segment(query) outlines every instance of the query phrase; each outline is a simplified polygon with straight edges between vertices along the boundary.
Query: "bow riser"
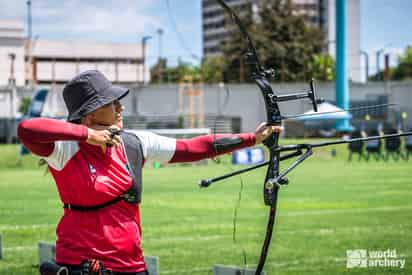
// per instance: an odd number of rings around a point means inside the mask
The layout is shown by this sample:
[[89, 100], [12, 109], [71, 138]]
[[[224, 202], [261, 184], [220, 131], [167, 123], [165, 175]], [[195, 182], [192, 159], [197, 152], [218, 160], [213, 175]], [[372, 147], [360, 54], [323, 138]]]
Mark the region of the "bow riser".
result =
[[280, 125], [282, 121], [282, 118], [279, 107], [276, 101], [277, 96], [276, 95], [273, 91], [269, 83], [266, 78], [262, 77], [257, 77], [253, 79], [259, 88], [260, 88], [265, 104], [267, 121], [265, 122], [269, 125]]

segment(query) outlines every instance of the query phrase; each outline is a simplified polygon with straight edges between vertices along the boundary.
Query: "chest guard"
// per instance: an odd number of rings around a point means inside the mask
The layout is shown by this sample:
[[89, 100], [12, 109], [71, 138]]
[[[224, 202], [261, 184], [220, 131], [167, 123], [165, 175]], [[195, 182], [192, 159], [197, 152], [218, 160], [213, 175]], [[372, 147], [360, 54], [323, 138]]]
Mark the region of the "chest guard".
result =
[[142, 168], [144, 159], [142, 146], [140, 141], [137, 136], [132, 133], [121, 131], [120, 135], [122, 139], [122, 145], [126, 156], [127, 168], [132, 178], [132, 184], [131, 188], [121, 195], [105, 203], [93, 206], [84, 206], [65, 203], [63, 207], [70, 210], [79, 211], [95, 211], [113, 204], [123, 200], [128, 203], [133, 204], [137, 204], [141, 202], [142, 184]]
[[126, 202], [134, 204], [141, 202], [142, 184], [142, 177], [143, 153], [142, 146], [140, 141], [137, 136], [132, 133], [121, 131], [121, 137], [123, 142], [124, 150], [126, 155], [127, 165], [129, 172], [132, 178], [132, 187], [125, 193], [121, 196]]

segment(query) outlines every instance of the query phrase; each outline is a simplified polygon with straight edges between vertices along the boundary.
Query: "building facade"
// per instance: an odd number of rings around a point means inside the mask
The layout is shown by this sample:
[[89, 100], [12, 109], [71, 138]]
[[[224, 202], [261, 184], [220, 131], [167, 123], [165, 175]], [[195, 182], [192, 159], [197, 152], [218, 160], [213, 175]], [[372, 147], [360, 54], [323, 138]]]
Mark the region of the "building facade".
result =
[[[327, 46], [326, 48], [329, 54], [335, 57], [335, 0], [292, 0], [296, 9], [296, 13], [302, 15], [308, 23], [312, 24], [320, 28], [325, 34]], [[225, 13], [221, 6], [214, 0], [202, 0], [202, 12], [203, 54], [204, 58], [218, 56], [222, 55], [220, 44], [229, 36], [228, 32], [225, 28]], [[350, 79], [356, 82], [360, 82], [362, 73], [360, 67], [360, 0], [347, 0], [348, 42], [349, 62], [349, 73]], [[252, 12], [257, 12], [257, 4], [262, 0], [227, 0], [226, 3], [233, 8], [238, 8], [240, 9], [252, 6]]]
[[143, 60], [142, 58], [140, 44], [123, 44], [95, 42], [38, 40], [32, 42], [32, 53], [29, 57], [32, 70], [32, 78], [35, 83], [44, 84], [62, 84], [68, 81], [76, 74], [82, 71], [93, 69], [99, 70], [107, 76], [112, 82], [126, 84], [134, 84], [143, 82], [144, 78], [143, 69]]
[[23, 22], [12, 20], [0, 20], [0, 86], [8, 85], [13, 83], [20, 86], [23, 86], [25, 82], [25, 44], [24, 27]]
[[29, 40], [25, 35], [23, 22], [14, 20], [0, 20], [0, 86], [4, 86], [14, 84], [18, 86], [50, 84], [64, 84], [76, 74], [82, 71], [92, 69], [97, 69], [103, 72], [112, 82], [124, 84], [136, 84], [146, 82], [150, 79], [149, 73], [147, 69], [144, 65], [143, 51], [141, 43], [120, 43], [77, 41], [55, 41], [36, 38]]

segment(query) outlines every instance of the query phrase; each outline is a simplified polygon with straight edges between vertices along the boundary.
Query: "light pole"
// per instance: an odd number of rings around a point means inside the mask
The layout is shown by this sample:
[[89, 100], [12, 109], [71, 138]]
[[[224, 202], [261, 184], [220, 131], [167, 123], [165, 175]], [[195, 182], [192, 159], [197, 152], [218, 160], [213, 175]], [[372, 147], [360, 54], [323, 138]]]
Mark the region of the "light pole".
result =
[[360, 54], [364, 56], [365, 60], [365, 80], [366, 84], [368, 82], [369, 70], [369, 56], [367, 52], [362, 50], [361, 49]]
[[379, 50], [376, 53], [376, 61], [377, 71], [376, 76], [377, 74], [377, 80], [381, 80], [381, 78], [379, 74], [380, 74], [380, 56], [383, 52], [384, 54], [385, 48], [383, 48]]
[[162, 83], [162, 61], [161, 63], [162, 55], [162, 36], [164, 33], [163, 29], [161, 28], [160, 27], [157, 31], [157, 33], [159, 37], [159, 41], [158, 56], [158, 71], [159, 83]]
[[392, 43], [387, 43], [389, 44], [385, 44], [381, 49], [377, 50], [376, 54], [376, 58], [377, 74], [377, 79], [379, 80], [383, 80], [381, 76], [379, 75], [380, 73], [380, 55], [384, 53], [388, 47], [392, 45]]
[[384, 72], [383, 77], [384, 75], [384, 81], [389, 81], [390, 77], [390, 54], [388, 53], [387, 52], [384, 56]]
[[142, 77], [142, 83], [145, 83], [146, 81], [146, 49], [147, 41], [151, 39], [153, 37], [151, 36], [143, 36], [141, 41], [142, 53], [142, 68], [143, 72]]
[[11, 62], [10, 64], [10, 68], [9, 83], [10, 86], [14, 86], [16, 81], [15, 80], [14, 70], [14, 66], [16, 55], [15, 53], [9, 53], [9, 57]]
[[143, 36], [141, 40], [142, 68], [142, 78], [140, 82], [138, 77], [137, 82], [137, 90], [135, 90], [132, 94], [132, 113], [135, 115], [139, 114], [138, 113], [138, 97], [137, 93], [140, 92], [144, 85], [146, 81], [146, 47], [147, 41], [151, 39], [153, 37], [149, 36]]
[[[335, 6], [336, 14], [336, 81], [336, 105], [343, 109], [349, 109], [349, 84], [348, 73], [347, 38], [347, 6], [345, 0], [336, 0], [336, 8]], [[345, 119], [341, 120], [338, 120], [336, 124], [336, 129], [340, 132], [347, 132], [352, 130], [349, 119]]]
[[160, 27], [157, 31], [157, 33], [159, 37], [158, 54], [158, 59], [160, 60], [162, 56], [162, 37], [164, 33], [164, 30], [161, 28]]
[[31, 40], [32, 36], [32, 10], [31, 1], [29, 0], [26, 2], [27, 6], [27, 16], [28, 32], [28, 39]]
[[27, 55], [28, 57], [26, 63], [26, 74], [27, 82], [30, 88], [33, 88], [35, 82], [36, 76], [35, 69], [36, 63], [34, 58], [33, 57], [33, 53], [37, 42], [39, 38], [39, 35], [35, 35], [34, 39], [29, 38], [26, 45], [27, 47]]
[[32, 59], [31, 60], [32, 52], [32, 47], [33, 49], [32, 40], [32, 5], [31, 0], [27, 0], [29, 1], [26, 1], [27, 9], [27, 38], [26, 49], [28, 57], [25, 64], [26, 66], [26, 75], [27, 83], [32, 87], [33, 82], [32, 67], [32, 63], [31, 65]]
[[10, 120], [7, 120], [8, 131], [7, 138], [7, 143], [11, 143], [12, 141], [12, 135], [11, 133], [12, 125], [14, 125], [14, 120], [16, 116], [16, 107], [15, 109], [17, 96], [16, 85], [16, 81], [14, 73], [15, 70], [14, 70], [16, 54], [14, 53], [9, 53], [8, 55], [10, 59], [11, 62], [10, 67], [9, 86], [11, 90], [10, 97]]

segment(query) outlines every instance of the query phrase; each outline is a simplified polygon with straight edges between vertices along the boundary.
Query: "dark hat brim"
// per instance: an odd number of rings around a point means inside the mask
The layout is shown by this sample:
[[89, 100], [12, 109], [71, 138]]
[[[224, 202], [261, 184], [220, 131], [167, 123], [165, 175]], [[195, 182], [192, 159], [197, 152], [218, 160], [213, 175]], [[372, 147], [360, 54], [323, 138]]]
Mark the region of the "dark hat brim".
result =
[[[109, 97], [113, 97], [113, 99], [112, 101], [116, 100], [120, 100], [126, 96], [127, 96], [130, 90], [127, 88], [114, 85], [112, 85], [107, 89]], [[110, 103], [109, 101], [108, 103]]]
[[107, 88], [97, 97], [92, 98], [84, 103], [80, 108], [68, 116], [67, 121], [71, 122], [76, 121], [80, 119], [86, 115], [112, 102], [116, 100], [120, 100], [126, 96], [127, 96], [130, 90], [128, 88], [112, 85]]

